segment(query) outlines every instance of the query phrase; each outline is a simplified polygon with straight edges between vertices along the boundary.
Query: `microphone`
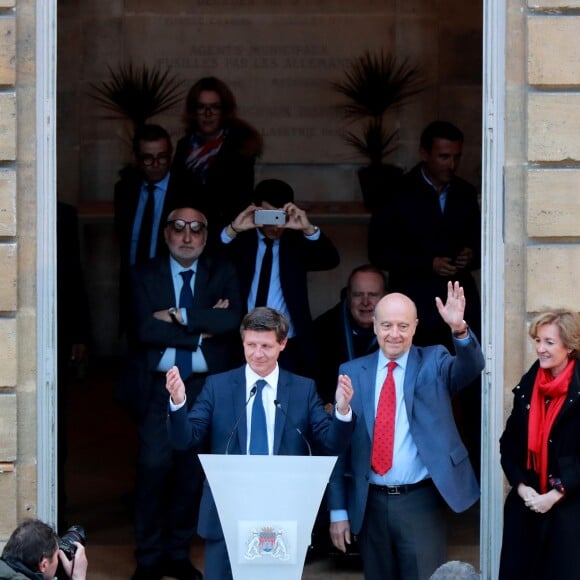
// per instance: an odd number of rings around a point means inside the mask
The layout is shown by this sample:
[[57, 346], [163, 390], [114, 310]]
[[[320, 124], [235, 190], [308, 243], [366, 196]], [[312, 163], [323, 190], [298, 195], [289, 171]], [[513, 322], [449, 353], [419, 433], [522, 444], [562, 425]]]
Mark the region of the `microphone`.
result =
[[257, 391], [257, 387], [255, 384], [250, 391], [248, 398], [246, 401], [243, 409], [236, 421], [234, 426], [228, 438], [225, 450], [225, 455], [228, 455], [229, 447], [235, 432], [237, 431], [239, 425], [242, 418], [246, 413], [247, 407], [250, 401], [255, 395]]
[[290, 424], [298, 433], [306, 444], [309, 452], [309, 456], [312, 456], [312, 450], [310, 445], [307, 439], [304, 435], [300, 429], [283, 408], [281, 404], [278, 400], [274, 400], [273, 402], [277, 409], [281, 411], [284, 415], [286, 419], [290, 422]]

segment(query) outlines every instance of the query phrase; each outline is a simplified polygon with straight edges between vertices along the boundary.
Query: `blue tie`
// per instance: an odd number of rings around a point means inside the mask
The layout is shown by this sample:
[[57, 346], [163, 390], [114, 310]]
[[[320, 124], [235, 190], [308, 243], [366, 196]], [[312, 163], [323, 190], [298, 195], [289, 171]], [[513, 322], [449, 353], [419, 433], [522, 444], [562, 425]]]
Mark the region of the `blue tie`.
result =
[[251, 423], [250, 446], [250, 454], [263, 455], [268, 455], [268, 444], [266, 418], [262, 397], [263, 388], [267, 384], [265, 380], [261, 379], [256, 382], [257, 390], [252, 408]]
[[[191, 281], [194, 271], [192, 270], [186, 270], [179, 273], [183, 279], [183, 285], [180, 293], [179, 304], [179, 308], [189, 308], [193, 306], [193, 293], [191, 287]], [[175, 363], [179, 370], [181, 375], [184, 380], [192, 374], [192, 351], [187, 349], [176, 348]]]
[[142, 264], [150, 258], [152, 235], [153, 237], [153, 232], [155, 200], [154, 193], [157, 187], [153, 184], [147, 184], [146, 189], [147, 189], [148, 195], [144, 210], [140, 227], [135, 264]]

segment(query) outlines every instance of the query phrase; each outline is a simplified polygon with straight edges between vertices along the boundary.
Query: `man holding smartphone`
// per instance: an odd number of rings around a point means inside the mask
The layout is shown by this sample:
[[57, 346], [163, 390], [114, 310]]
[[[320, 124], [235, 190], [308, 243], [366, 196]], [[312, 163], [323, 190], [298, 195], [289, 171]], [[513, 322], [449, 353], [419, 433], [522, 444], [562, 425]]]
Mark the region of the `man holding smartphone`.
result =
[[259, 182], [254, 191], [254, 203], [241, 212], [221, 233], [219, 246], [221, 251], [236, 265], [243, 298], [249, 311], [258, 306], [268, 306], [285, 314], [290, 321], [289, 341], [281, 356], [282, 365], [293, 372], [312, 377], [315, 371], [316, 359], [311, 331], [312, 321], [308, 297], [307, 272], [329, 270], [338, 266], [340, 258], [335, 246], [309, 219], [306, 212], [295, 204], [293, 189], [285, 182], [274, 178]]

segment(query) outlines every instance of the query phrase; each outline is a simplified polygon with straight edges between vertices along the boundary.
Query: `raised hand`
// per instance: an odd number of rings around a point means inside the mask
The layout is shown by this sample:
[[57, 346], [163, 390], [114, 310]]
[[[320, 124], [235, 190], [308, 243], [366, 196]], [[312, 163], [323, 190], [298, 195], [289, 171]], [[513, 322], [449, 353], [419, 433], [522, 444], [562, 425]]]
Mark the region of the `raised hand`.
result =
[[336, 403], [338, 412], [342, 415], [348, 414], [350, 407], [350, 402], [354, 393], [350, 376], [339, 374], [336, 395]]
[[230, 226], [234, 229], [233, 233], [235, 234], [252, 229], [254, 229], [257, 227], [254, 222], [254, 213], [256, 209], [258, 209], [256, 205], [252, 204], [239, 214], [232, 222]]
[[179, 405], [183, 403], [186, 395], [185, 386], [182, 380], [177, 366], [172, 366], [166, 374], [166, 388], [169, 393], [174, 404]]
[[465, 329], [464, 315], [465, 309], [465, 298], [463, 289], [458, 282], [448, 282], [447, 299], [445, 305], [439, 297], [435, 298], [437, 308], [441, 317], [450, 327], [452, 331], [456, 333]]
[[285, 227], [289, 229], [300, 230], [306, 235], [311, 235], [316, 232], [316, 228], [309, 221], [306, 212], [291, 202], [287, 202], [283, 208], [287, 215], [287, 219]]

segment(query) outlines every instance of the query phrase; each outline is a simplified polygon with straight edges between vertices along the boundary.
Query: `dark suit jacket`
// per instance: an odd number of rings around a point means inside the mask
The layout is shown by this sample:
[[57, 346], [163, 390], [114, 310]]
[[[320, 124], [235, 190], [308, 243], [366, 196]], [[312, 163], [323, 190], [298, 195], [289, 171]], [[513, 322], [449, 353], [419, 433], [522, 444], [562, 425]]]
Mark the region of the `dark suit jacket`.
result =
[[[246, 454], [247, 430], [245, 411], [246, 399], [245, 366], [230, 371], [209, 377], [189, 414], [185, 406], [169, 415], [169, 430], [170, 440], [176, 449], [186, 449], [194, 446], [209, 436], [210, 453], [224, 454], [227, 446], [229, 454]], [[273, 452], [277, 455], [308, 455], [307, 445], [295, 428], [298, 427], [307, 439], [325, 454], [332, 455], [341, 453], [348, 445], [355, 421], [343, 422], [325, 413], [313, 380], [280, 370], [277, 392], [277, 399], [287, 415], [277, 409], [275, 419]], [[198, 531], [203, 538], [216, 540], [224, 537], [209, 486], [206, 480], [201, 501]], [[228, 439], [234, 434], [228, 448]], [[236, 430], [235, 424], [241, 418]]]
[[[232, 343], [240, 341], [237, 332], [242, 316], [242, 308], [238, 284], [233, 266], [227, 262], [202, 254], [197, 262], [194, 289], [194, 306], [187, 309], [188, 325], [182, 325], [161, 321], [154, 318], [153, 313], [176, 305], [175, 295], [168, 256], [156, 258], [131, 270], [133, 316], [138, 348], [131, 356], [130, 365], [132, 372], [140, 372], [139, 381], [128, 372], [126, 380], [131, 393], [135, 384], [146, 391], [133, 397], [135, 404], [139, 405], [138, 413], [146, 409], [150, 397], [151, 375], [158, 365], [166, 347], [172, 347], [197, 350], [201, 333], [211, 333], [211, 338], [203, 338], [201, 348], [211, 373], [223, 371], [232, 367]], [[230, 299], [228, 309], [212, 308], [220, 298]]]
[[[133, 226], [143, 180], [141, 173], [135, 167], [127, 167], [121, 173], [121, 179], [116, 183], [114, 193], [114, 225], [120, 248], [120, 330], [125, 331], [130, 315], [129, 301], [130, 291], [129, 272], [130, 268], [129, 263], [131, 241]], [[167, 255], [167, 247], [164, 239], [163, 228], [167, 215], [171, 210], [177, 195], [176, 179], [170, 175], [162, 212], [158, 234], [156, 256]]]
[[[280, 239], [279, 255], [281, 288], [295, 329], [296, 337], [310, 339], [312, 321], [308, 297], [307, 272], [329, 270], [336, 267], [340, 260], [339, 254], [329, 238], [321, 232], [318, 241], [308, 240], [301, 231], [286, 230]], [[256, 231], [250, 230], [239, 235], [227, 245], [221, 243], [221, 251], [236, 265], [245, 308], [254, 276], [259, 239]]]
[[354, 322], [350, 314], [347, 300], [345, 299], [321, 315], [313, 323], [314, 336], [318, 350], [318, 369], [316, 382], [321, 397], [324, 403], [332, 403], [334, 399], [339, 368], [342, 363], [374, 352], [379, 348], [373, 329], [360, 330], [358, 335], [353, 334]]
[[[453, 357], [443, 346], [421, 347], [412, 346], [409, 354], [404, 383], [404, 399], [410, 426], [410, 432], [419, 454], [442, 497], [454, 511], [460, 512], [465, 510], [479, 499], [479, 487], [465, 447], [456, 428], [451, 403], [452, 396], [475, 379], [484, 367], [484, 358], [475, 336], [470, 332], [471, 340], [465, 346], [456, 341], [457, 356]], [[349, 450], [339, 461], [333, 473], [328, 490], [329, 509], [347, 509], [352, 533], [359, 534], [363, 520], [368, 493], [371, 452], [375, 418], [375, 382], [378, 359], [378, 352], [341, 365], [340, 372], [349, 375], [353, 384], [354, 394], [351, 406], [358, 419]]]
[[577, 578], [580, 567], [580, 552], [577, 547], [580, 516], [580, 365], [578, 360], [568, 390], [568, 395], [550, 431], [548, 463], [548, 474], [561, 479], [566, 491], [565, 499], [555, 505], [545, 514], [536, 514], [527, 507], [517, 493], [517, 486], [523, 482], [540, 492], [539, 479], [535, 472], [527, 468], [527, 448], [529, 409], [535, 381], [539, 366], [537, 360], [513, 390], [514, 397], [513, 408], [500, 441], [501, 463], [506, 476], [512, 488], [506, 499], [504, 514], [504, 528], [499, 579], [504, 580], [537, 580], [547, 578], [570, 579]]
[[[440, 208], [438, 194], [424, 181], [420, 164], [403, 177], [398, 191], [391, 196], [385, 206], [373, 213], [369, 228], [368, 252], [371, 263], [389, 272], [389, 291], [405, 293], [416, 303], [420, 322], [415, 339], [416, 344], [442, 344], [452, 349], [448, 327], [442, 322], [435, 306], [434, 296], [444, 299], [447, 294], [447, 282], [458, 280], [464, 288], [466, 299], [466, 319], [478, 337], [480, 336], [480, 304], [478, 290], [470, 271], [480, 269], [481, 253], [481, 217], [475, 188], [467, 182], [457, 177], [451, 181], [447, 195], [444, 213]], [[433, 272], [432, 266], [434, 257], [448, 257], [454, 259], [465, 246], [473, 249], [473, 259], [468, 268], [449, 278], [439, 276]]]

